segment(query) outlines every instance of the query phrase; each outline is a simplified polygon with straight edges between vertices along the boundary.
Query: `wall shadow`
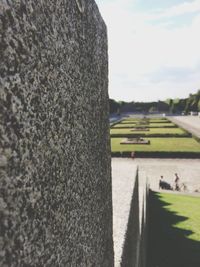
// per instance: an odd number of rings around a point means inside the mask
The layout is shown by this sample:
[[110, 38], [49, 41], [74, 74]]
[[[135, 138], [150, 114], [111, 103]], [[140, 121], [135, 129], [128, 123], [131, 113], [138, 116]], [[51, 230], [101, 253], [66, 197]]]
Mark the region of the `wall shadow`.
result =
[[123, 267], [136, 266], [138, 261], [138, 252], [139, 228], [139, 201], [138, 182], [138, 173], [135, 182], [134, 189], [132, 197], [130, 210], [127, 228], [127, 231], [125, 235], [125, 239], [122, 256], [121, 261], [121, 267]]
[[177, 223], [189, 219], [186, 217], [180, 216], [172, 212], [165, 210], [164, 207], [168, 206], [169, 203], [162, 201], [159, 196], [157, 192], [150, 191], [149, 200], [149, 218], [148, 233], [147, 256], [147, 267], [200, 267], [200, 242], [191, 240], [186, 237], [193, 232], [181, 229], [176, 228], [172, 226]]

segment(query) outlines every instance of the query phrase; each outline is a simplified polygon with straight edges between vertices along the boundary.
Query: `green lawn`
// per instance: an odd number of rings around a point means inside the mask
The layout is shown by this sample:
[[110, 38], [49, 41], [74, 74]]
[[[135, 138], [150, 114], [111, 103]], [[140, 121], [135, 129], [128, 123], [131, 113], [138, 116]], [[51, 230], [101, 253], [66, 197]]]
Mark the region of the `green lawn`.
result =
[[110, 131], [111, 134], [143, 134], [145, 133], [146, 135], [151, 134], [184, 134], [185, 132], [185, 131], [179, 128], [150, 128], [149, 131], [131, 131], [131, 128], [116, 129], [112, 128]]
[[[149, 119], [151, 120], [146, 120], [149, 121], [151, 123], [160, 123], [171, 122], [167, 119]], [[121, 121], [123, 123], [133, 123], [138, 122], [143, 120], [137, 119], [126, 119]]]
[[150, 191], [148, 210], [149, 217], [148, 228], [148, 236], [147, 257], [148, 267], [199, 267], [200, 265], [200, 208], [200, 197], [194, 197], [183, 195], [159, 193]]
[[122, 121], [118, 124], [128, 125], [127, 124], [129, 125], [130, 124], [137, 124], [139, 122], [137, 121]]
[[195, 139], [191, 138], [146, 138], [144, 139], [150, 140], [150, 145], [123, 145], [119, 143], [125, 138], [111, 138], [111, 148], [112, 152], [123, 151], [150, 151], [154, 152], [158, 151], [177, 152], [200, 152], [200, 143], [198, 143]]
[[165, 194], [161, 193], [163, 194], [159, 194], [160, 200], [168, 203], [168, 204], [165, 208], [166, 210], [174, 213], [177, 215], [186, 217], [188, 219], [173, 224], [173, 227], [190, 231], [192, 232], [187, 237], [193, 240], [195, 240], [200, 241], [200, 197], [183, 196], [174, 194]]
[[145, 117], [141, 118], [138, 118], [130, 117], [128, 118], [124, 118], [124, 120], [141, 120], [145, 119], [152, 120], [169, 120], [165, 117], [157, 117], [151, 118], [147, 117], [143, 118]]
[[[172, 123], [161, 123], [163, 124], [159, 123], [151, 123], [147, 125], [137, 125], [138, 127], [140, 126], [155, 127], [160, 127], [158, 128], [165, 126], [170, 126], [168, 127], [173, 126], [175, 125]], [[137, 124], [133, 123], [119, 123], [115, 125], [111, 128], [117, 128], [115, 127], [119, 128], [118, 127], [122, 128], [127, 127], [133, 127]]]

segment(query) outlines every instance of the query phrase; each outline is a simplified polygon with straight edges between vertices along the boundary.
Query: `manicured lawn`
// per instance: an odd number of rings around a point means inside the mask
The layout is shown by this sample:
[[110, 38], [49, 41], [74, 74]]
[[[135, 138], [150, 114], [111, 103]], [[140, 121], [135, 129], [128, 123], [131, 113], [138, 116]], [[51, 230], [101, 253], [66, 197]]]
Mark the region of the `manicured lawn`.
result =
[[124, 129], [126, 128], [120, 129], [116, 129], [112, 128], [110, 131], [111, 134], [129, 134], [127, 133], [134, 134], [143, 134], [145, 133], [146, 135], [151, 134], [182, 134], [186, 132], [179, 128], [150, 128], [149, 131], [131, 131], [131, 128]]
[[200, 267], [200, 209], [200, 197], [194, 197], [182, 195], [159, 193], [150, 191], [149, 206], [148, 238], [147, 257], [148, 267]]
[[165, 123], [170, 122], [170, 121], [166, 119], [160, 120], [156, 119], [158, 120], [152, 119], [151, 118], [150, 123]]
[[[155, 127], [156, 127], [170, 126], [168, 127], [173, 126], [175, 125], [172, 123], [161, 123], [163, 124], [159, 123], [151, 123], [147, 125], [142, 125], [140, 126]], [[137, 124], [133, 123], [120, 123], [115, 125], [111, 128], [121, 127], [119, 128], [123, 127], [121, 128], [128, 127], [133, 127]], [[137, 125], [138, 127], [141, 125]]]
[[158, 151], [179, 152], [200, 152], [200, 143], [198, 143], [195, 139], [191, 138], [147, 138], [145, 139], [150, 140], [150, 144], [148, 145], [123, 145], [119, 143], [125, 138], [111, 138], [111, 148], [112, 152], [121, 151], [153, 151], [151, 152]]
[[[200, 143], [198, 142], [187, 133], [176, 125], [170, 122], [166, 118], [160, 119], [154, 119], [156, 118], [150, 120], [150, 123], [146, 125], [142, 124], [141, 125], [137, 124], [138, 119], [126, 119], [110, 128], [111, 140], [111, 148], [112, 152], [128, 152], [133, 151], [138, 152], [139, 155], [143, 155], [143, 152], [147, 152], [145, 156], [152, 152], [164, 153], [163, 155], [170, 157], [175, 155], [176, 152], [180, 152], [180, 157], [184, 153], [190, 153], [195, 152], [192, 154], [186, 154], [192, 156], [198, 156], [200, 153]], [[135, 136], [140, 136], [145, 139], [150, 141], [150, 144], [121, 144], [119, 143], [127, 137], [132, 137]], [[149, 128], [149, 131], [131, 131], [135, 127], [144, 127]]]
[[123, 124], [125, 126], [131, 124], [132, 125], [133, 124], [137, 124], [139, 122], [137, 121], [122, 121], [118, 124]]
[[[160, 123], [171, 122], [167, 119], [148, 119], [150, 120], [146, 120], [149, 121], [151, 123]], [[123, 123], [127, 123], [132, 122], [130, 123], [134, 122], [143, 121], [140, 119], [127, 119], [120, 121]]]
[[130, 117], [129, 118], [125, 118], [122, 120], [141, 120], [145, 119], [152, 120], [169, 120], [165, 117], [161, 117], [147, 118], [149, 117], [141, 118], [135, 118], [131, 117], [133, 118]]
[[186, 217], [187, 219], [183, 221], [173, 224], [173, 227], [186, 230], [191, 231], [191, 234], [187, 235], [188, 238], [193, 240], [200, 241], [200, 197], [184, 196], [173, 194], [163, 194], [163, 193], [158, 195], [161, 201], [167, 202], [168, 205], [165, 208], [166, 210], [177, 214], [177, 215]]

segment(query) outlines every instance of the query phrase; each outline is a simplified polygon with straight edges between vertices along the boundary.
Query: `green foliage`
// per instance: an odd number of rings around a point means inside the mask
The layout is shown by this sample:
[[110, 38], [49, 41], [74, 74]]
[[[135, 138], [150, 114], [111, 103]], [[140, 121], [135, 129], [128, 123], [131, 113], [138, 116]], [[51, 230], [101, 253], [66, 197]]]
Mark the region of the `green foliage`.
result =
[[120, 106], [118, 102], [112, 99], [109, 99], [109, 103], [110, 111], [111, 114], [119, 112], [118, 111]]
[[167, 112], [169, 108], [167, 103], [163, 102], [165, 101], [151, 102], [135, 102], [131, 101], [131, 102], [120, 101], [118, 102], [112, 99], [111, 98], [109, 102], [110, 106], [110, 113], [117, 113], [118, 109], [120, 112], [138, 112], [142, 113], [149, 112], [150, 107], [153, 111], [166, 112]]
[[153, 113], [157, 111], [156, 107], [155, 106], [151, 106], [149, 110], [149, 113]]
[[132, 134], [130, 133], [134, 134], [132, 133], [141, 134], [147, 134], [145, 135], [152, 134], [181, 134], [185, 133], [185, 131], [179, 128], [150, 128], [149, 131], [137, 131], [133, 132], [131, 128], [126, 129], [122, 128], [123, 129], [118, 129], [112, 128], [110, 131], [111, 134]]
[[169, 112], [173, 114], [176, 113], [180, 113], [185, 112], [186, 114], [190, 112], [190, 111], [194, 111], [195, 112], [200, 111], [200, 90], [198, 90], [196, 94], [190, 94], [188, 98], [184, 99], [178, 99], [180, 98], [172, 99], [168, 99], [164, 101], [150, 102], [130, 102], [120, 101], [118, 102], [112, 99], [109, 100], [110, 108], [110, 113], [132, 112], [148, 113], [148, 112], [152, 113], [157, 112], [162, 112], [164, 113]]
[[[173, 124], [174, 123], [167, 122], [165, 123], [151, 123], [148, 125], [146, 125], [147, 127], [148, 126], [150, 128], [163, 128], [167, 127], [168, 129], [168, 127], [170, 128], [173, 127], [171, 128], [176, 128], [178, 127]], [[128, 128], [135, 127], [141, 127], [138, 125], [136, 126], [136, 123], [134, 122], [130, 122], [132, 123], [122, 123], [116, 124], [111, 128]], [[144, 127], [145, 125], [143, 125]]]
[[198, 102], [198, 112], [200, 112], [200, 99]]
[[177, 110], [176, 105], [174, 101], [172, 101], [170, 108], [170, 113], [172, 113], [172, 114], [176, 112]]
[[199, 91], [195, 94], [190, 94], [188, 99], [186, 101], [185, 110], [183, 110], [187, 113], [191, 112], [189, 111], [198, 112], [199, 108], [200, 92], [200, 90], [197, 90]]

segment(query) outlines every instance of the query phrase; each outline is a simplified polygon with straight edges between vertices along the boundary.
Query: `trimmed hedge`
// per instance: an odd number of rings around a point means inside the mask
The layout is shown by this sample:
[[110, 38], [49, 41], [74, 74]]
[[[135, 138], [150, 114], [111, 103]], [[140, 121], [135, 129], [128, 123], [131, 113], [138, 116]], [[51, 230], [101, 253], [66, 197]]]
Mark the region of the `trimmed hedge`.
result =
[[115, 121], [111, 123], [110, 124], [110, 128], [114, 127], [113, 126], [121, 123], [121, 119]]
[[192, 135], [192, 136], [196, 141], [200, 143], [200, 138], [196, 136]]
[[[158, 126], [159, 127], [155, 126], [147, 125], [145, 126], [146, 125], [142, 125], [143, 127], [150, 128], [181, 128], [176, 125]], [[134, 125], [130, 126], [116, 127], [112, 127], [114, 126], [113, 124], [110, 128], [116, 129], [120, 129], [135, 128], [141, 128], [141, 125], [136, 125], [138, 126]], [[119, 124], [120, 123], [116, 123], [115, 125]]]
[[[132, 158], [195, 158], [200, 158], [200, 152], [173, 152], [159, 151], [161, 152], [155, 151], [146, 151], [148, 152], [138, 151], [134, 152], [133, 150], [132, 152], [126, 151], [122, 151], [124, 152], [118, 151], [120, 152], [111, 152], [111, 156], [113, 157]], [[134, 157], [133, 155], [134, 153]]]
[[128, 134], [120, 133], [116, 134], [118, 133], [114, 134], [110, 134], [110, 137], [113, 138], [121, 138], [125, 137], [123, 138], [140, 137], [147, 137], [145, 138], [152, 137], [169, 138], [173, 137], [182, 138], [191, 137], [193, 136], [189, 133], [176, 134], [172, 133], [165, 134], [159, 133], [161, 134], [157, 133], [139, 133], [141, 134], [135, 133], [126, 133]]
[[155, 123], [171, 123], [171, 121], [166, 119], [164, 120], [156, 120], [152, 119], [148, 120], [140, 120], [142, 119], [134, 120], [126, 120], [122, 119], [122, 123], [136, 123], [140, 122]]
[[160, 124], [173, 123], [170, 121], [123, 121], [122, 119], [121, 123], [124, 124], [140, 124], [141, 123], [142, 124], [144, 123], [149, 124], [153, 124], [151, 123], [156, 124]]
[[[129, 124], [127, 125], [131, 124], [136, 125], [134, 124], [138, 125], [139, 123], [135, 121], [136, 122], [129, 121], [131, 122], [125, 122], [121, 121], [120, 124], [125, 124], [123, 125]], [[147, 124], [150, 124], [148, 123], [144, 122]]]
[[160, 121], [156, 121], [152, 120], [152, 121], [149, 122], [152, 123], [161, 123], [159, 124], [166, 123], [171, 123], [171, 121], [166, 120]]

